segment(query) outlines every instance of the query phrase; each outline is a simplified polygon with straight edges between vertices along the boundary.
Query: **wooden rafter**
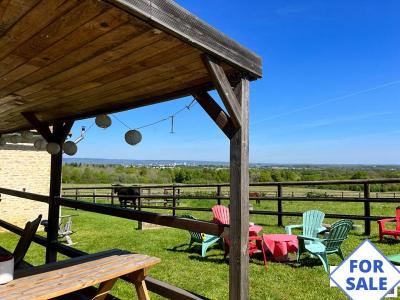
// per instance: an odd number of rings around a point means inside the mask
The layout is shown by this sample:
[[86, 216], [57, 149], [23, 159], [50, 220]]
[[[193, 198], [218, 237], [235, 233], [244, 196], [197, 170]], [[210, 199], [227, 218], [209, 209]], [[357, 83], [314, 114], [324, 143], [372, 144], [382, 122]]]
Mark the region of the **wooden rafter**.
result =
[[217, 125], [225, 134], [230, 139], [237, 130], [234, 125], [231, 118], [227, 114], [218, 104], [207, 91], [203, 91], [192, 94], [194, 97], [211, 118]]
[[34, 113], [24, 112], [21, 113], [28, 122], [38, 131], [47, 142], [49, 142], [53, 141], [54, 136], [47, 125], [45, 125], [38, 120]]
[[217, 91], [226, 108], [228, 112], [231, 117], [234, 124], [239, 129], [241, 125], [241, 109], [240, 104], [225, 73], [222, 67], [211, 58], [207, 55], [203, 55], [203, 59], [206, 66]]

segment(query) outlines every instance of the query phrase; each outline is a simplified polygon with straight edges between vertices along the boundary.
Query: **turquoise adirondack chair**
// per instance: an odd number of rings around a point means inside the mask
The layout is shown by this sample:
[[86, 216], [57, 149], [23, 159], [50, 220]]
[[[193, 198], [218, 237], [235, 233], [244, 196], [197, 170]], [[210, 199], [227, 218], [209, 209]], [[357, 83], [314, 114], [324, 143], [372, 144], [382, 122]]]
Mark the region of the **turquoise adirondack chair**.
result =
[[299, 225], [289, 225], [285, 227], [285, 230], [287, 234], [292, 234], [292, 230], [295, 229], [300, 229], [300, 227], [303, 231], [302, 235], [308, 237], [317, 237], [318, 233], [319, 233], [326, 230], [326, 229], [322, 224], [325, 215], [323, 212], [316, 210], [310, 210], [303, 213], [303, 224]]
[[[299, 248], [297, 256], [297, 260], [298, 262], [302, 253], [308, 252], [318, 257], [322, 261], [325, 271], [329, 273], [329, 266], [328, 255], [333, 254], [337, 254], [343, 261], [344, 257], [342, 251], [340, 247], [343, 241], [347, 239], [349, 231], [352, 228], [353, 222], [349, 220], [340, 220], [332, 225], [331, 229], [326, 239], [322, 239], [309, 237], [305, 236], [298, 236], [299, 244]], [[308, 240], [308, 243], [304, 242]]]
[[[196, 242], [196, 243], [200, 243], [202, 246], [202, 252], [201, 254], [203, 258], [204, 256], [205, 258], [207, 249], [212, 245], [217, 242], [221, 242], [221, 238], [218, 236], [211, 235], [192, 231], [189, 231], [190, 237], [189, 247], [187, 248], [191, 248], [192, 244]], [[193, 219], [191, 220], [196, 220], [196, 218], [191, 215], [182, 215], [182, 218]]]

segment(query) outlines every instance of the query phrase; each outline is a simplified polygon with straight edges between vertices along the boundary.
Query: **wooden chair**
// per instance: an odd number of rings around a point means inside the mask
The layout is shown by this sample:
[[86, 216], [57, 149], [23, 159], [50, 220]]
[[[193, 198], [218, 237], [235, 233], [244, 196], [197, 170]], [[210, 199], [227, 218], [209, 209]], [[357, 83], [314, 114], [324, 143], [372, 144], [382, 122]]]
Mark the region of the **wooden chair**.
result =
[[20, 265], [28, 250], [35, 234], [40, 223], [42, 216], [43, 215], [39, 215], [38, 218], [33, 221], [27, 222], [25, 226], [24, 230], [16, 247], [13, 253], [14, 259], [14, 265], [16, 269], [19, 265]]
[[[389, 235], [394, 236], [397, 240], [400, 235], [400, 207], [396, 207], [396, 217], [394, 218], [390, 218], [378, 220], [377, 222], [379, 226], [379, 235], [380, 241], [384, 241], [383, 240], [384, 235]], [[387, 223], [391, 223], [389, 222], [393, 222], [397, 223], [395, 229], [389, 229], [384, 225]]]

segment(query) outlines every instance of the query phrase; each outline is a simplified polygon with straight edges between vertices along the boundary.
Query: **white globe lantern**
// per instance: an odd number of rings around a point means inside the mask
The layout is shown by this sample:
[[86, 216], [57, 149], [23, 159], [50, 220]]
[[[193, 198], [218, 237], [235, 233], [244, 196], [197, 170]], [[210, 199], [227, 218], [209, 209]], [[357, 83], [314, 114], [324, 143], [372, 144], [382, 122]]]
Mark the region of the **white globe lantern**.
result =
[[70, 156], [72, 156], [76, 154], [78, 149], [76, 144], [72, 141], [68, 141], [64, 143], [63, 148], [64, 153]]
[[46, 145], [46, 150], [49, 154], [53, 155], [58, 154], [61, 150], [61, 148], [59, 144], [57, 143], [51, 142]]
[[46, 141], [40, 138], [36, 140], [35, 140], [34, 144], [34, 148], [37, 150], [42, 150], [46, 149], [47, 143]]
[[95, 122], [97, 126], [104, 129], [110, 127], [112, 123], [112, 122], [111, 118], [107, 115], [103, 114], [105, 115], [100, 115], [95, 118]]
[[142, 134], [137, 130], [129, 130], [125, 135], [125, 141], [130, 145], [135, 145], [141, 142], [142, 138]]

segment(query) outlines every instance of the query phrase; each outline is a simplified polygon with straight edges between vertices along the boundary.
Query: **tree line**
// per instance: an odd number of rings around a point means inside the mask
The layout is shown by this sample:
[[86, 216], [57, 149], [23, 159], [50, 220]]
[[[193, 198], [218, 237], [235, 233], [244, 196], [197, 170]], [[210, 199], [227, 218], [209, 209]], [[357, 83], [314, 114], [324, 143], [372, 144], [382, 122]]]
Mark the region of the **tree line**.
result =
[[[124, 184], [200, 184], [225, 183], [229, 182], [229, 167], [201, 166], [156, 167], [140, 166], [104, 165], [92, 165], [72, 163], [63, 165], [63, 183], [76, 184], [113, 184], [117, 183]], [[342, 167], [329, 167], [323, 168], [319, 167], [289, 168], [256, 167], [258, 168], [250, 168], [250, 183], [269, 182], [302, 181], [331, 180], [366, 179], [391, 178], [400, 178], [400, 170], [397, 169], [385, 168], [364, 167], [360, 169], [356, 168]], [[400, 191], [400, 184], [386, 184], [384, 185], [372, 185], [371, 191]], [[362, 191], [362, 186], [352, 185], [337, 185], [321, 186], [321, 188]]]

